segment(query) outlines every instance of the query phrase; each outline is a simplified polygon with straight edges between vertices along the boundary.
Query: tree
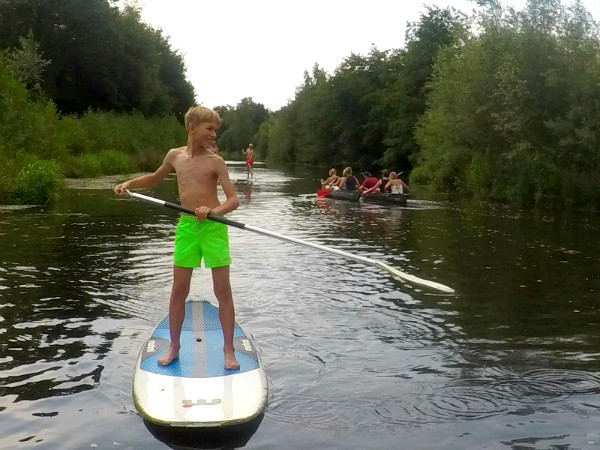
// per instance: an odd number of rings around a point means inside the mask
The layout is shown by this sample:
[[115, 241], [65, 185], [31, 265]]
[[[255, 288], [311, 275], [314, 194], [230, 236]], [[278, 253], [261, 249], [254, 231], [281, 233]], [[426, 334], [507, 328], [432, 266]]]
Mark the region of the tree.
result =
[[71, 0], [67, 2], [52, 0], [33, 0], [29, 1], [0, 1], [0, 49], [8, 49], [17, 47], [20, 38], [31, 33], [43, 55], [51, 61], [44, 73], [41, 84], [44, 91], [56, 104], [63, 113], [82, 113], [89, 109], [112, 110], [119, 112], [139, 111], [148, 116], [174, 113], [180, 117], [194, 99], [193, 89], [185, 77], [185, 67], [181, 56], [172, 51], [162, 33], [141, 22], [139, 11], [135, 7], [127, 6], [121, 11], [108, 0]]
[[[240, 150], [246, 148], [249, 143], [253, 141], [258, 131], [261, 124], [266, 121], [269, 116], [269, 112], [261, 103], [256, 103], [250, 98], [243, 98], [234, 109], [225, 105], [214, 108], [218, 112], [223, 112], [222, 117], [222, 124], [218, 131], [217, 138], [218, 145], [221, 150], [230, 155], [241, 155]], [[255, 149], [258, 157], [261, 153], [262, 149], [256, 145]]]
[[548, 199], [576, 202], [600, 203], [598, 184], [599, 153], [599, 136], [592, 123], [599, 113], [598, 98], [600, 91], [597, 81], [600, 70], [600, 40], [593, 24], [582, 10], [580, 4], [570, 9], [561, 8], [556, 0], [531, 0], [522, 12], [499, 15], [497, 9], [492, 9], [494, 16], [480, 21], [481, 33], [467, 37], [460, 48], [446, 48], [440, 54], [433, 79], [429, 85], [428, 106], [417, 133], [421, 153], [416, 174], [424, 180], [431, 180], [440, 188], [488, 198], [532, 204]]
[[387, 66], [389, 74], [386, 88], [382, 94], [382, 116], [387, 117], [385, 134], [383, 139], [386, 146], [385, 151], [381, 159], [383, 165], [409, 171], [412, 166], [411, 159], [420, 151], [414, 133], [418, 122], [425, 111], [426, 84], [430, 81], [439, 50], [452, 44], [463, 35], [465, 27], [464, 17], [452, 8], [442, 9], [435, 7], [426, 7], [426, 11], [422, 13], [418, 22], [409, 24], [406, 35], [407, 47], [393, 55]]
[[44, 59], [39, 49], [39, 44], [34, 41], [32, 32], [30, 32], [27, 37], [19, 37], [20, 48], [16, 48], [10, 51], [5, 49], [5, 61], [17, 77], [27, 88], [32, 93], [36, 95], [42, 95], [42, 90], [41, 84], [44, 68], [52, 62]]

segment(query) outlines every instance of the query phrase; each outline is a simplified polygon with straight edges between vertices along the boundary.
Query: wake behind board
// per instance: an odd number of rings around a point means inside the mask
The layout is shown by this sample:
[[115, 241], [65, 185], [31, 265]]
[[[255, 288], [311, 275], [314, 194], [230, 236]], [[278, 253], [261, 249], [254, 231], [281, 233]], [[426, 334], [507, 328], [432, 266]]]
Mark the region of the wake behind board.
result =
[[236, 322], [234, 330], [234, 343], [237, 359], [240, 364], [240, 370], [228, 370], [224, 368], [223, 337], [217, 308], [208, 301], [187, 301], [186, 312], [181, 334], [181, 347], [178, 360], [167, 366], [160, 366], [157, 361], [167, 351], [170, 340], [168, 315], [163, 318], [144, 345], [137, 360], [133, 381], [133, 396], [136, 407], [143, 417], [153, 423], [176, 427], [218, 427], [246, 422], [258, 416], [266, 408], [267, 394], [267, 383], [264, 371], [253, 344]]

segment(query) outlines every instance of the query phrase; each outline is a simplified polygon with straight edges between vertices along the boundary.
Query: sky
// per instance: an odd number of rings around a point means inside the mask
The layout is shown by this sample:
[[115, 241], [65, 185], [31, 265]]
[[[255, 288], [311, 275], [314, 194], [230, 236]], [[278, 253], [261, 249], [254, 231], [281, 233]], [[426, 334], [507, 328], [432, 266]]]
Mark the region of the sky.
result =
[[[425, 10], [425, 5], [443, 8], [451, 6], [464, 12], [472, 11], [476, 4], [467, 0], [439, 0], [423, 2], [408, 0], [196, 0], [133, 0], [141, 9], [142, 20], [156, 29], [162, 29], [174, 49], [183, 55], [187, 70], [186, 76], [195, 88], [197, 103], [210, 107], [225, 105], [236, 106], [245, 96], [273, 111], [278, 110], [294, 98], [296, 88], [301, 85], [305, 71], [311, 71], [315, 63], [331, 74], [350, 53], [367, 55], [373, 45], [380, 50], [403, 48], [407, 22], [415, 22]], [[600, 20], [600, 0], [583, 0], [584, 5], [596, 20]], [[520, 9], [526, 0], [504, 0], [504, 4]]]

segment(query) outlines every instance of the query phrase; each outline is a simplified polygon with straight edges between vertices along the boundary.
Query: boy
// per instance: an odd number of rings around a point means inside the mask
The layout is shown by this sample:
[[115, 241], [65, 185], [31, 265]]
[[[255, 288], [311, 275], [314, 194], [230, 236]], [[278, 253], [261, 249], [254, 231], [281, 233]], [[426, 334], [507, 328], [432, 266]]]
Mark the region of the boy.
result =
[[243, 153], [245, 157], [245, 161], [247, 169], [247, 178], [249, 179], [253, 179], [254, 177], [253, 166], [254, 162], [253, 159], [253, 155], [254, 151], [252, 142], [251, 142], [246, 150], [242, 149], [242, 153]]
[[[176, 172], [181, 205], [195, 210], [196, 216], [181, 215], [176, 231], [172, 288], [169, 307], [171, 341], [169, 349], [157, 362], [162, 365], [168, 365], [179, 357], [180, 335], [185, 313], [185, 301], [189, 293], [193, 269], [199, 267], [203, 257], [206, 267], [212, 269], [213, 288], [219, 304], [219, 315], [223, 331], [224, 343], [225, 368], [231, 370], [240, 369], [234, 353], [233, 338], [235, 315], [229, 276], [230, 257], [227, 226], [219, 223], [206, 220], [208, 213], [223, 215], [237, 209], [239, 201], [223, 159], [209, 150], [216, 138], [216, 131], [221, 122], [219, 115], [211, 109], [200, 106], [189, 108], [185, 116], [185, 124], [188, 135], [187, 145], [169, 150], [161, 166], [153, 173], [132, 179], [115, 186], [114, 190], [117, 195], [123, 195], [126, 189], [144, 188], [158, 185], [172, 170]], [[220, 181], [227, 200], [221, 204], [217, 196], [217, 185]]]

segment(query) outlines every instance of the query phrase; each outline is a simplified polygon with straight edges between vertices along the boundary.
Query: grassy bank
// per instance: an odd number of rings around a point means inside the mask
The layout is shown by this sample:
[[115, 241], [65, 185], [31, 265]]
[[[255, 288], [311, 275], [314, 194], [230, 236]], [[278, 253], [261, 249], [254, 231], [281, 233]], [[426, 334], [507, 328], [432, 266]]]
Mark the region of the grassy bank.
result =
[[186, 139], [184, 127], [173, 117], [146, 118], [140, 114], [119, 114], [90, 111], [81, 116], [62, 116], [51, 101], [31, 95], [0, 60], [0, 161], [0, 204], [47, 204], [61, 196], [65, 177], [81, 178], [155, 169], [169, 148], [180, 145]]

